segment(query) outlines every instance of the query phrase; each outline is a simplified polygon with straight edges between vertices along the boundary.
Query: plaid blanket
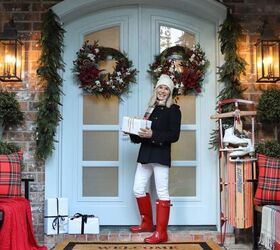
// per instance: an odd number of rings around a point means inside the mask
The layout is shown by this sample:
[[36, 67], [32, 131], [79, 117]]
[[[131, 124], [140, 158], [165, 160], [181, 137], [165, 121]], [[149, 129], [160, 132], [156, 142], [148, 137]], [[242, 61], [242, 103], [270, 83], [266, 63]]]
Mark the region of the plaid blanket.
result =
[[261, 231], [259, 244], [264, 245], [267, 249], [274, 250], [280, 250], [280, 206], [268, 205], [263, 207], [262, 212], [262, 216]]

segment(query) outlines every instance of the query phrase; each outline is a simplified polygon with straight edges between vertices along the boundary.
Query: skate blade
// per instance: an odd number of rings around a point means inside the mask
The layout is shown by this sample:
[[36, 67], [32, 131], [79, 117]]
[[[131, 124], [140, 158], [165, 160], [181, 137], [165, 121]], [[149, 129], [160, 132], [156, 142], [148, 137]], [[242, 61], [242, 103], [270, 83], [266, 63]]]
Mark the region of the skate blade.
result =
[[225, 152], [232, 151], [245, 151], [243, 150], [247, 148], [245, 147], [240, 147], [236, 148], [220, 148], [219, 151], [227, 151]]
[[250, 162], [257, 161], [257, 158], [251, 158], [245, 159], [238, 157], [235, 158], [229, 157], [229, 161], [232, 162]]

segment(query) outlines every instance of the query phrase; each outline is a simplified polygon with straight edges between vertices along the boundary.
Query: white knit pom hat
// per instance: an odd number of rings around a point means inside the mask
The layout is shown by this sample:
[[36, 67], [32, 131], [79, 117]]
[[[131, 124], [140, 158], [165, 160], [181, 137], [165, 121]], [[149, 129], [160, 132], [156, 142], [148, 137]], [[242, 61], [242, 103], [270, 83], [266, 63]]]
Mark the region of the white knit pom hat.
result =
[[161, 85], [164, 85], [168, 87], [170, 91], [171, 94], [171, 96], [174, 88], [174, 84], [170, 77], [168, 75], [164, 74], [162, 74], [159, 78], [155, 87], [156, 88]]
[[153, 94], [151, 98], [149, 103], [149, 107], [153, 107], [156, 104], [157, 100], [157, 93], [156, 88], [161, 85], [164, 85], [168, 87], [170, 91], [170, 94], [167, 100], [166, 101], [166, 106], [169, 108], [173, 103], [172, 93], [174, 88], [174, 86], [173, 82], [169, 76], [165, 74], [162, 74], [159, 79], [154, 89]]

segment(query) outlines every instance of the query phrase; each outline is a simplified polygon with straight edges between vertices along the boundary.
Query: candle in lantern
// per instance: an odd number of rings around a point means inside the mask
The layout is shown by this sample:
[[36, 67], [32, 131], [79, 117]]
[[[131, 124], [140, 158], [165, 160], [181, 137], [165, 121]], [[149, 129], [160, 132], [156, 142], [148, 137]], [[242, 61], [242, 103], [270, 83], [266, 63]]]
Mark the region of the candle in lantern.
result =
[[267, 77], [272, 77], [273, 75], [272, 67], [272, 63], [273, 61], [271, 56], [268, 56], [263, 59], [264, 67]]
[[8, 55], [6, 55], [5, 58], [5, 71], [7, 76], [10, 76], [11, 74], [11, 69], [13, 69], [13, 65], [14, 65], [16, 60], [14, 56]]

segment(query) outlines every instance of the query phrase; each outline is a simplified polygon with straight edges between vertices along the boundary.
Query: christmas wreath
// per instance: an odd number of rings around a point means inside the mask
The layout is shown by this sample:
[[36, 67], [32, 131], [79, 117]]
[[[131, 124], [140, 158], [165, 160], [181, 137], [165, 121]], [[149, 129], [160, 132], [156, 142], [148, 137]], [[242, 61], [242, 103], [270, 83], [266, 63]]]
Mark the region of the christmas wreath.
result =
[[[79, 86], [86, 92], [95, 95], [101, 95], [105, 98], [109, 98], [112, 96], [116, 96], [120, 98], [121, 95], [129, 92], [129, 88], [130, 84], [136, 81], [137, 70], [133, 68], [132, 62], [128, 60], [128, 59], [124, 54], [117, 50], [112, 48], [104, 47], [99, 46], [97, 40], [93, 44], [89, 44], [87, 40], [83, 45], [81, 49], [77, 53], [77, 59], [73, 62], [74, 66], [73, 71], [77, 77], [79, 82]], [[112, 73], [105, 72], [105, 70], [99, 68], [99, 62], [104, 61], [109, 59], [117, 61]]]
[[149, 65], [149, 70], [147, 71], [151, 74], [154, 85], [156, 83], [161, 74], [168, 74], [173, 81], [175, 86], [173, 94], [175, 96], [179, 95], [196, 94], [200, 93], [202, 89], [203, 80], [207, 69], [209, 65], [209, 62], [206, 58], [205, 54], [198, 43], [191, 48], [184, 47], [177, 45], [166, 49], [159, 55], [155, 56], [155, 61]]

